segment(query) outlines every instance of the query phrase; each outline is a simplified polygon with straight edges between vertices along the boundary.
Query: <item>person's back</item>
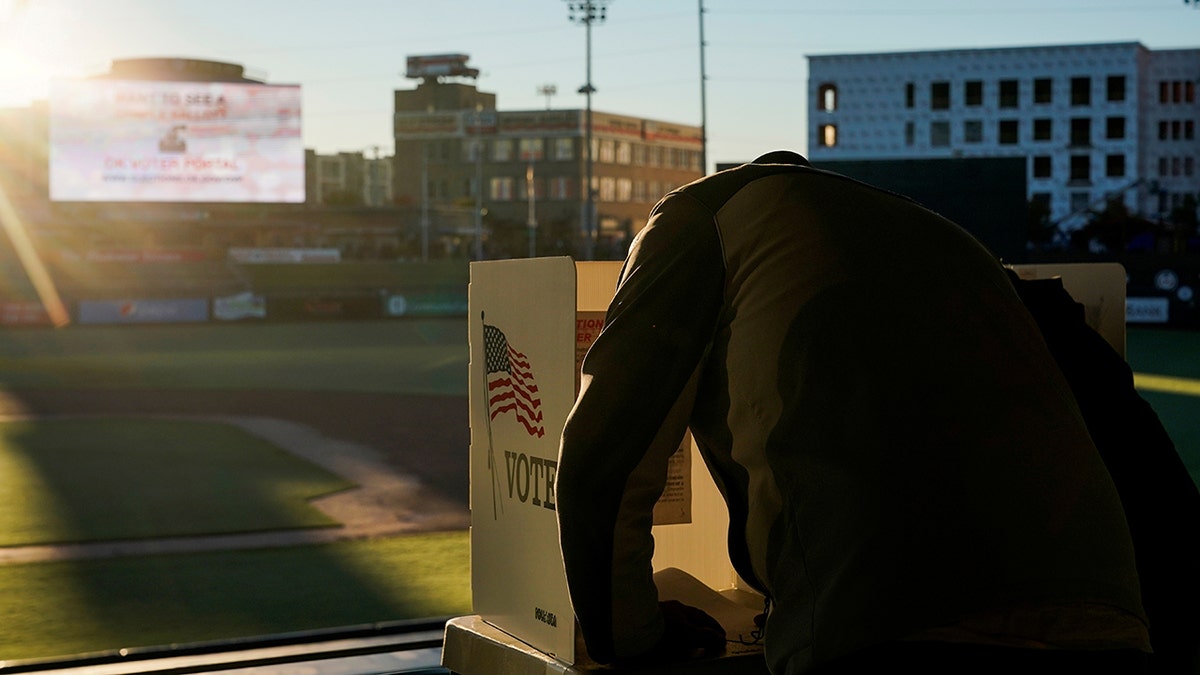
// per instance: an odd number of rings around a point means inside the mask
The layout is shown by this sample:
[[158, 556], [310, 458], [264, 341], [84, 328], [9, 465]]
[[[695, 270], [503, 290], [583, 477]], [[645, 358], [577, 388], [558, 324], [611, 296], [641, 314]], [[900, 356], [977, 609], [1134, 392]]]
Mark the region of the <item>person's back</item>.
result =
[[[767, 659], [774, 673], [803, 673], [876, 645], [970, 643], [1001, 646], [1102, 649], [1145, 648], [1146, 640], [1130, 541], [1116, 493], [1059, 371], [997, 261], [964, 230], [903, 198], [812, 168], [748, 164], [689, 185], [664, 199], [631, 253], [603, 334], [584, 362], [593, 389], [583, 393], [564, 435], [558, 507], [566, 525], [572, 521], [573, 458], [638, 443], [621, 430], [622, 438], [577, 438], [572, 427], [597, 432], [590, 418], [623, 419], [620, 386], [607, 387], [608, 371], [632, 367], [644, 385], [678, 397], [692, 368], [701, 367], [689, 424], [728, 502], [731, 517], [730, 552], [740, 574], [773, 600], [766, 632]], [[653, 352], [655, 330], [675, 337], [657, 359], [629, 363], [634, 342]], [[569, 580], [572, 576], [571, 533], [563, 530]], [[664, 411], [640, 391], [634, 404]]]

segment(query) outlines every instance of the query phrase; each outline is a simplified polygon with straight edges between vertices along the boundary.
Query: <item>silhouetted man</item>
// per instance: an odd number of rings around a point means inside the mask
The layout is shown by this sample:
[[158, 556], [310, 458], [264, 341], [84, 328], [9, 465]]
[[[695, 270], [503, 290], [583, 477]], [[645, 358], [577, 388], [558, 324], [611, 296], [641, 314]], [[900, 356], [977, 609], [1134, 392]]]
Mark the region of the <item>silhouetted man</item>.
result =
[[738, 574], [770, 600], [764, 643], [768, 665], [775, 674], [862, 672], [910, 667], [922, 673], [1140, 672], [1149, 643], [1130, 538], [1120, 501], [1063, 376], [997, 260], [963, 229], [903, 197], [809, 166], [795, 153], [778, 152], [673, 191], [660, 202], [630, 249], [603, 331], [584, 360], [581, 394], [563, 432], [557, 491], [562, 548], [573, 603], [591, 656], [602, 663], [677, 655], [718, 647], [721, 632], [694, 611], [659, 604], [651, 573], [650, 509], [664, 485], [666, 460], [689, 425], [731, 513], [728, 548]]

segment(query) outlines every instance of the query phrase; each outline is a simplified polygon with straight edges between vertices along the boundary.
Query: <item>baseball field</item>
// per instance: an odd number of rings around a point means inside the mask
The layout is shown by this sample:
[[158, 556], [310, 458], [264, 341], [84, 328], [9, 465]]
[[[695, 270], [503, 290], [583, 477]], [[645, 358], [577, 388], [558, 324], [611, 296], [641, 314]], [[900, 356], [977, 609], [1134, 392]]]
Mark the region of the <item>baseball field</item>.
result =
[[[0, 617], [0, 662], [172, 644], [184, 644], [465, 613], [470, 609], [467, 540], [467, 351], [465, 318], [355, 322], [19, 329], [0, 332]], [[1130, 330], [1129, 356], [1146, 396], [1163, 417], [1195, 479], [1200, 474], [1200, 333]]]

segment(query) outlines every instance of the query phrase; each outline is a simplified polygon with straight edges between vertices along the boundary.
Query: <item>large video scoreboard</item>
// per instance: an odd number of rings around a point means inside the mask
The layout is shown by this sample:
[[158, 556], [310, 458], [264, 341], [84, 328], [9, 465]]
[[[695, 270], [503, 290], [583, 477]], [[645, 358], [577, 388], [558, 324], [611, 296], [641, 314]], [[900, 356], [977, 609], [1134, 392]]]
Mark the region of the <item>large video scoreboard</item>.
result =
[[98, 80], [59, 80], [52, 84], [50, 99], [49, 195], [53, 201], [88, 202], [302, 203], [305, 197], [304, 151], [301, 130], [301, 87], [247, 83]]

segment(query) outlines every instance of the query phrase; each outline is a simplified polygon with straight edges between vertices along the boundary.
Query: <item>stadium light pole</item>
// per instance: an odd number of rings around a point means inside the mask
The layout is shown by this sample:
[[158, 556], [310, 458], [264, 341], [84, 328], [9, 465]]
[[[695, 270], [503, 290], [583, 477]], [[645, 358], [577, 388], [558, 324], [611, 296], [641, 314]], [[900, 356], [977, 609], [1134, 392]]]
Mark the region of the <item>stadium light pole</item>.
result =
[[537, 87], [537, 93], [546, 97], [546, 110], [551, 110], [551, 97], [557, 93], [557, 86], [553, 84], [547, 84]]
[[429, 197], [429, 169], [428, 140], [421, 140], [422, 152], [421, 195], [420, 225], [421, 229], [421, 262], [429, 262], [429, 242], [430, 220]]
[[707, 154], [707, 121], [706, 88], [705, 50], [706, 46], [704, 32], [704, 16], [705, 12], [703, 0], [698, 0], [699, 30], [700, 76], [701, 120], [701, 175], [706, 175], [708, 171]]
[[569, 8], [569, 20], [575, 23], [581, 23], [585, 26], [586, 38], [586, 82], [578, 91], [586, 95], [585, 145], [584, 149], [586, 169], [585, 187], [586, 197], [582, 225], [584, 237], [584, 256], [587, 261], [593, 259], [596, 236], [595, 211], [595, 192], [592, 185], [594, 165], [594, 159], [592, 151], [593, 127], [592, 95], [595, 91], [592, 81], [591, 32], [592, 24], [606, 20], [607, 5], [609, 0], [586, 0], [578, 1], [566, 0]]

